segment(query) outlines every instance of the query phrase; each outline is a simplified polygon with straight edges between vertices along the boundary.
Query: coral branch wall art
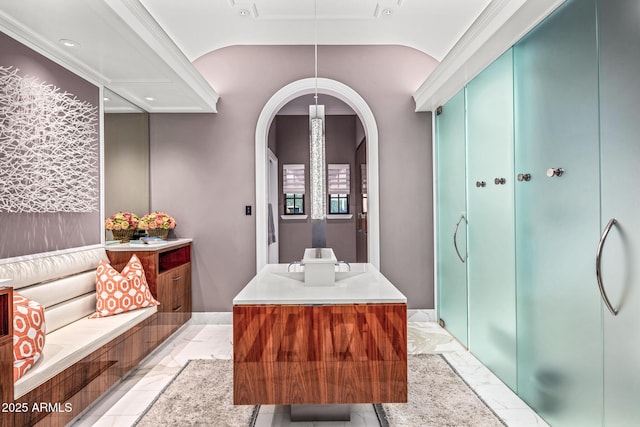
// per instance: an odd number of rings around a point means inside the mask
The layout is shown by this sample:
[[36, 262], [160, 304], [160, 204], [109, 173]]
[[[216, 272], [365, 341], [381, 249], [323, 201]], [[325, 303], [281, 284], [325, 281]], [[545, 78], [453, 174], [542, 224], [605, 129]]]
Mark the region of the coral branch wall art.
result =
[[79, 100], [72, 94], [61, 90], [34, 77], [19, 75], [19, 68], [0, 66], [0, 213], [53, 213], [57, 212], [76, 213], [97, 212], [99, 207], [99, 149], [97, 144], [98, 108], [89, 102]]

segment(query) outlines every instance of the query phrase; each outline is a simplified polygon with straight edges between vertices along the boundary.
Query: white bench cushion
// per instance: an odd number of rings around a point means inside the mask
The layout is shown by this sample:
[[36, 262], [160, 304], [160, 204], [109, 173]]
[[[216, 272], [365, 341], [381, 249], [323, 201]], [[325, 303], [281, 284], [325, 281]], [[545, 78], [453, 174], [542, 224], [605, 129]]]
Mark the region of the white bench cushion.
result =
[[10, 263], [0, 264], [0, 277], [10, 278], [15, 291], [30, 299], [39, 303], [45, 307], [45, 318], [47, 334], [95, 312], [96, 302], [95, 292], [96, 284], [96, 268], [101, 260], [108, 260], [105, 249], [101, 248], [80, 249], [72, 252], [60, 254], [49, 254], [32, 258], [25, 257]]
[[14, 398], [17, 399], [55, 376], [117, 337], [157, 312], [157, 307], [153, 306], [108, 317], [96, 319], [83, 318], [53, 332], [47, 334], [46, 341], [42, 356], [34, 366], [21, 378], [14, 384]]
[[38, 256], [31, 257], [27, 256], [13, 259], [8, 264], [0, 260], [0, 278], [8, 278], [12, 279], [11, 285], [16, 290], [35, 284], [73, 275], [90, 270], [95, 270], [100, 260], [109, 260], [103, 247], [87, 249], [80, 248], [76, 251], [67, 253]]

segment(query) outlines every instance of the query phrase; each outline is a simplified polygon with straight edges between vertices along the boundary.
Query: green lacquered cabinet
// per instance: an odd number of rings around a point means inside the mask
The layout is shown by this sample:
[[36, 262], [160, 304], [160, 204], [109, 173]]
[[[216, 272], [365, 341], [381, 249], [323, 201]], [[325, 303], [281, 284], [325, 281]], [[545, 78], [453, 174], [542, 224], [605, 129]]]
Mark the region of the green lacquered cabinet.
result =
[[466, 197], [465, 182], [466, 178], [465, 161], [465, 103], [464, 90], [462, 90], [445, 104], [436, 118], [436, 215], [438, 311], [439, 320], [444, 323], [446, 329], [465, 346], [467, 346], [467, 278], [466, 265], [467, 239], [465, 212], [466, 208]]
[[640, 278], [638, 269], [640, 264], [640, 192], [638, 188], [640, 181], [640, 85], [638, 81], [640, 74], [640, 3], [636, 0], [608, 0], [600, 2], [599, 20], [600, 72], [601, 164], [601, 230], [605, 228], [612, 218], [617, 219], [602, 247], [602, 284], [613, 309], [618, 311], [614, 316], [607, 308], [603, 308], [604, 326], [604, 390], [605, 396], [604, 425], [612, 427], [640, 426]]
[[598, 67], [596, 23], [596, 6], [594, 0], [570, 0], [562, 6], [514, 46], [515, 128], [515, 171], [523, 179], [515, 184], [517, 301], [518, 394], [552, 426], [601, 426], [603, 393], [602, 382], [602, 325], [600, 300], [595, 277], [594, 258], [599, 235], [599, 202]]
[[466, 87], [467, 123], [467, 194], [468, 236], [469, 350], [512, 389], [516, 390], [516, 345], [514, 215], [513, 148], [513, 72], [512, 53], [510, 49], [473, 79]]

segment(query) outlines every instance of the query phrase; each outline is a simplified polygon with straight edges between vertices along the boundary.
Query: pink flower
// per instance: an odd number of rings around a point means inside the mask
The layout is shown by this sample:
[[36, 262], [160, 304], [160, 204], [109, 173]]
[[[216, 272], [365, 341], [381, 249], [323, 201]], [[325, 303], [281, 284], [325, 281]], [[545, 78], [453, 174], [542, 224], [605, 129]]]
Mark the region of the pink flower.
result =
[[138, 224], [138, 228], [142, 230], [153, 229], [159, 228], [162, 229], [171, 229], [175, 228], [176, 224], [175, 219], [169, 215], [163, 212], [158, 211], [154, 211], [143, 216]]
[[138, 224], [139, 219], [137, 215], [133, 213], [127, 212], [118, 212], [105, 220], [105, 230], [115, 230], [136, 228]]

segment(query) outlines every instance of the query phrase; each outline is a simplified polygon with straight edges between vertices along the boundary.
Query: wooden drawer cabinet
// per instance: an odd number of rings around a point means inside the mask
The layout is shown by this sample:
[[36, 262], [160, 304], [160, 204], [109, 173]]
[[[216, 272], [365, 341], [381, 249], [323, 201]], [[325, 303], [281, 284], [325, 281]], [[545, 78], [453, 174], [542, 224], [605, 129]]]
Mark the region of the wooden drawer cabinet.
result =
[[191, 264], [190, 262], [161, 273], [158, 278], [158, 301], [162, 304], [158, 307], [160, 322], [160, 334], [163, 336], [170, 335], [191, 317]]
[[165, 246], [140, 248], [129, 244], [106, 248], [108, 256], [113, 267], [120, 271], [124, 267], [131, 257], [135, 253], [142, 263], [147, 281], [152, 294], [160, 303], [158, 307], [158, 332], [160, 341], [165, 339], [191, 318], [192, 303], [191, 298], [191, 241], [176, 241]]
[[190, 296], [190, 287], [191, 289], [190, 276], [191, 264], [188, 263], [161, 274], [158, 279], [158, 298], [165, 302], [158, 309], [163, 312], [183, 312], [189, 307], [191, 300], [187, 301], [185, 297]]

